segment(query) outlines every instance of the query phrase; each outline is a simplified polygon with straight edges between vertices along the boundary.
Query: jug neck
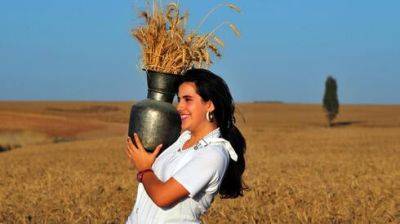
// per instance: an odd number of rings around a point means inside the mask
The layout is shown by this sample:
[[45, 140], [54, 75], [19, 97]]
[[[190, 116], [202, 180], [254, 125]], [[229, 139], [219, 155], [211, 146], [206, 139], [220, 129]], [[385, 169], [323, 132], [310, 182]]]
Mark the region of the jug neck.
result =
[[147, 71], [147, 79], [148, 91], [147, 98], [150, 99], [171, 103], [173, 102], [174, 97], [177, 93], [180, 79], [180, 75], [177, 75], [152, 71]]

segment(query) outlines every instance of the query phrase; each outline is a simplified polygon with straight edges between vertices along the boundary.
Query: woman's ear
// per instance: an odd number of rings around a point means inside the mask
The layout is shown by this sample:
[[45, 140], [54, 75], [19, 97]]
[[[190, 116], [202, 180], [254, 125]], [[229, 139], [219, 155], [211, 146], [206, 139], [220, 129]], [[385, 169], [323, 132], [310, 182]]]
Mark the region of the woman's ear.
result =
[[215, 109], [213, 102], [210, 100], [206, 103], [208, 104], [207, 108], [208, 106], [207, 111], [213, 112]]

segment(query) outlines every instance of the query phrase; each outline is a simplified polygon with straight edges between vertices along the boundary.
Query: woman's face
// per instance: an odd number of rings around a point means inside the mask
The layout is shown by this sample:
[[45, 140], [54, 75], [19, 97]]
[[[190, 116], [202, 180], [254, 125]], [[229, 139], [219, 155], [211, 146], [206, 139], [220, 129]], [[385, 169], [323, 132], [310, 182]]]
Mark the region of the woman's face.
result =
[[195, 84], [192, 82], [184, 82], [179, 86], [178, 97], [178, 102], [177, 109], [180, 115], [182, 123], [181, 130], [188, 130], [192, 132], [203, 126], [207, 123], [206, 115], [207, 111], [211, 111], [214, 109], [211, 101], [206, 102], [202, 99], [200, 95], [197, 94]]

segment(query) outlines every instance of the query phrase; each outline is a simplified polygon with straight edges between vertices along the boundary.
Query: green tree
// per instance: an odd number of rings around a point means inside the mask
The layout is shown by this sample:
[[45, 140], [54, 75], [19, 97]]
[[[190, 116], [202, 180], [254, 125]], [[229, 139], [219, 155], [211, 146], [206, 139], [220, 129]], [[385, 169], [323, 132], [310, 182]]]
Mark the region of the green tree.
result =
[[323, 99], [323, 107], [325, 110], [327, 117], [329, 127], [333, 126], [333, 121], [336, 117], [339, 112], [339, 103], [337, 93], [337, 85], [336, 81], [332, 76], [328, 76], [325, 83], [325, 91]]

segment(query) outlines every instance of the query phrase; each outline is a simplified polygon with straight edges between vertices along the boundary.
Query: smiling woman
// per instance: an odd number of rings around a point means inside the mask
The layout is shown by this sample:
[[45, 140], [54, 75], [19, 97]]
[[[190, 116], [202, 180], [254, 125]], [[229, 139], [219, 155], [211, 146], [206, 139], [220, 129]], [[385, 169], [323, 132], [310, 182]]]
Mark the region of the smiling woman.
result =
[[245, 139], [235, 125], [234, 111], [235, 107], [228, 87], [222, 78], [207, 70], [201, 69], [193, 69], [186, 72], [179, 87], [177, 108], [182, 121], [182, 132], [177, 141], [165, 150], [157, 157], [162, 145], [158, 146], [152, 154], [145, 151], [138, 136], [134, 136], [135, 145], [128, 139], [126, 152], [132, 163], [138, 169], [137, 179], [139, 183], [136, 201], [132, 212], [126, 223], [200, 223], [200, 217], [210, 206], [215, 196], [219, 193], [222, 198], [235, 198], [243, 195], [244, 186], [241, 178], [245, 168], [244, 154], [246, 146]]
[[216, 122], [205, 122], [206, 118], [205, 114], [209, 111], [214, 111], [215, 109], [213, 103], [210, 101], [205, 102], [197, 92], [195, 83], [191, 82], [185, 82], [180, 85], [179, 89], [178, 100], [178, 104], [177, 109], [180, 115], [182, 123], [182, 130], [191, 130], [196, 133], [199, 132], [207, 132], [216, 128]]

